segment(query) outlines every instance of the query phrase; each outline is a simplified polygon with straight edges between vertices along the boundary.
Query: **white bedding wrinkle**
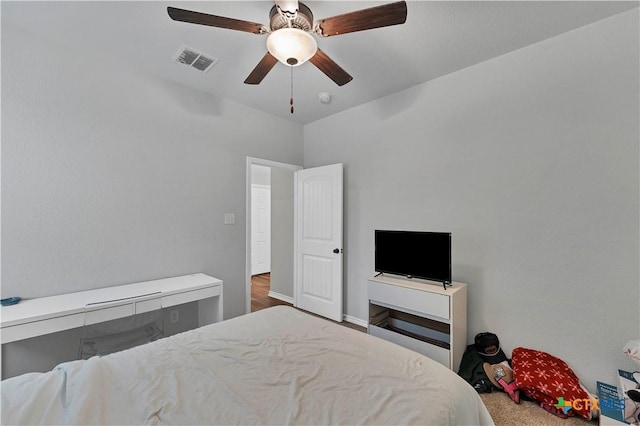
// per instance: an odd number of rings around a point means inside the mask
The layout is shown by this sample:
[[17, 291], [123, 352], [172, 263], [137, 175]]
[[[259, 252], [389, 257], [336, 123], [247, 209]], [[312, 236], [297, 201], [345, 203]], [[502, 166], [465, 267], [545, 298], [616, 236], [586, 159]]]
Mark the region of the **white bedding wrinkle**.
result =
[[113, 424], [201, 425], [212, 424], [333, 424], [394, 425], [407, 424], [430, 425], [492, 425], [493, 421], [475, 390], [452, 371], [422, 355], [374, 337], [304, 313], [289, 307], [279, 306], [200, 328], [110, 355], [65, 363], [46, 373], [32, 373], [5, 380], [1, 383], [2, 405], [2, 424]]

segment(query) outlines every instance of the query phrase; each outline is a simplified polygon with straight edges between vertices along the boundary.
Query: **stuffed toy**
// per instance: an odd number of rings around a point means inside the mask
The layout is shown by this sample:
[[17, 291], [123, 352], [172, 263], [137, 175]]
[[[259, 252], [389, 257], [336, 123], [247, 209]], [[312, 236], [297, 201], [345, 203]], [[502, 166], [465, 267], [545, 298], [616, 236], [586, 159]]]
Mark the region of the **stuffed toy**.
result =
[[625, 355], [640, 365], [640, 340], [635, 341], [630, 341], [624, 346], [623, 351]]
[[[634, 389], [626, 390], [626, 395], [629, 399], [629, 404], [625, 403], [625, 408], [624, 415], [625, 421], [633, 425], [640, 425], [640, 372], [638, 371], [632, 373], [633, 380], [638, 384]], [[629, 341], [622, 350], [627, 356], [640, 365], [640, 340], [636, 341]]]
[[633, 389], [626, 390], [626, 395], [629, 399], [629, 402], [625, 401], [624, 420], [628, 423], [632, 425], [640, 425], [640, 372], [633, 372], [633, 378], [638, 385]]

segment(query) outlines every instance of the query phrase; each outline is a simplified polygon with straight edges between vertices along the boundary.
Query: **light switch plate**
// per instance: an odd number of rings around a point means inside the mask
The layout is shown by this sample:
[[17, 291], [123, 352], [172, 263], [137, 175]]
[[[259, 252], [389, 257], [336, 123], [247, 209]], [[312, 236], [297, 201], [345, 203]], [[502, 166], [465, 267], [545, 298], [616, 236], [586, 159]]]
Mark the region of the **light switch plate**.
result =
[[224, 224], [227, 225], [235, 224], [235, 214], [233, 213], [225, 213], [224, 216]]

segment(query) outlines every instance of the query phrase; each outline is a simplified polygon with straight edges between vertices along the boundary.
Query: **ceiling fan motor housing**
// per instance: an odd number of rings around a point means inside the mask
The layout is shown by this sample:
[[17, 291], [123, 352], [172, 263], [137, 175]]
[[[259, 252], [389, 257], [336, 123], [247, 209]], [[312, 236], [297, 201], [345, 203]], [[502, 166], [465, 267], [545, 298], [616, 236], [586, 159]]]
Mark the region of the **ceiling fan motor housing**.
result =
[[[299, 8], [295, 18], [290, 20], [292, 28], [300, 29], [307, 32], [312, 30], [313, 20], [313, 15], [310, 9], [302, 3], [298, 3]], [[273, 6], [270, 11], [270, 27], [271, 31], [275, 31], [279, 29], [289, 27], [289, 19], [279, 13], [277, 6]]]

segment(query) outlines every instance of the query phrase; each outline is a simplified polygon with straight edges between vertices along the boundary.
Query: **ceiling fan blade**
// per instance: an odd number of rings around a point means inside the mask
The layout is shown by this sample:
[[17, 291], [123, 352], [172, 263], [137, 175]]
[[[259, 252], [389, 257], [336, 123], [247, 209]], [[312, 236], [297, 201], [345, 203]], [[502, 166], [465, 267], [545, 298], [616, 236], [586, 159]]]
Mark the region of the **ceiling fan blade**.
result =
[[278, 61], [274, 56], [267, 52], [245, 80], [244, 83], [247, 84], [259, 84]]
[[321, 50], [319, 48], [309, 61], [325, 74], [339, 86], [343, 86], [354, 78], [350, 75]]
[[407, 11], [407, 6], [405, 1], [397, 2], [356, 11], [320, 20], [315, 25], [319, 34], [326, 37], [348, 33], [401, 24], [406, 23]]
[[262, 34], [269, 31], [264, 25], [257, 23], [241, 20], [208, 14], [176, 8], [168, 7], [167, 11], [172, 20], [195, 24], [210, 26], [258, 34]]

